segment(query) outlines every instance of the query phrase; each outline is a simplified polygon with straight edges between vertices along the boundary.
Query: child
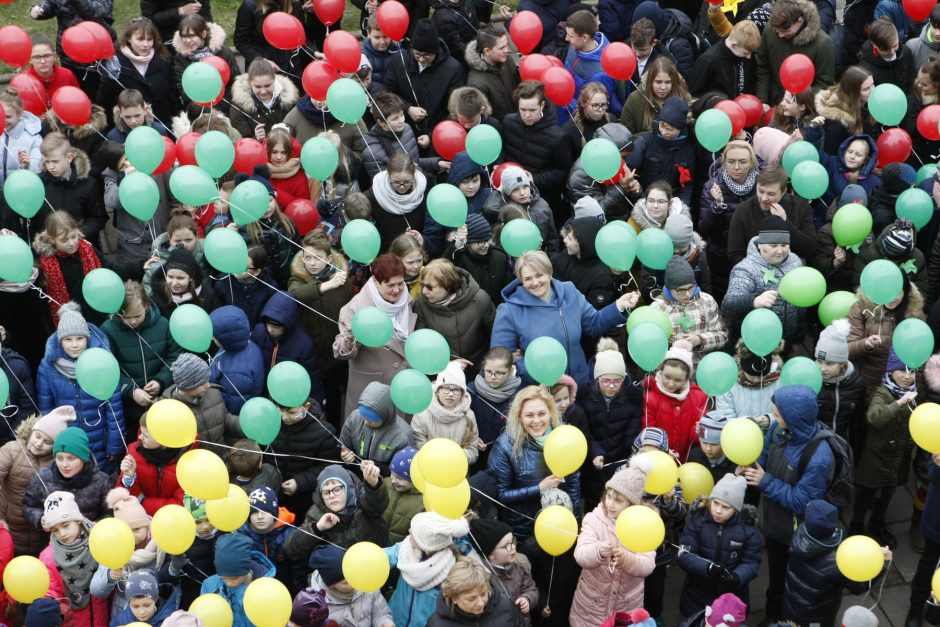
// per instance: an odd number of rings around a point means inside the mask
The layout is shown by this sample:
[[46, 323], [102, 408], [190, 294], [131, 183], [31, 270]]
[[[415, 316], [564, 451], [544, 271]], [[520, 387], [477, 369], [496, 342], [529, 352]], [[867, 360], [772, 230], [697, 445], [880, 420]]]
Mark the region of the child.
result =
[[484, 216], [492, 223], [496, 221], [497, 215], [502, 207], [508, 203], [513, 203], [519, 206], [524, 210], [526, 217], [538, 226], [542, 239], [544, 249], [550, 252], [558, 250], [558, 233], [554, 226], [551, 208], [545, 200], [540, 197], [539, 192], [532, 182], [527, 172], [520, 166], [514, 164], [506, 167], [501, 173], [499, 184], [498, 193], [491, 194], [484, 204], [483, 211]]
[[63, 210], [72, 217], [83, 235], [95, 248], [100, 248], [99, 234], [106, 224], [108, 219], [103, 202], [103, 192], [96, 177], [91, 176], [91, 163], [87, 154], [83, 151], [73, 147], [65, 136], [57, 132], [47, 134], [40, 147], [43, 160], [41, 178], [44, 184], [46, 201], [40, 209], [34, 220], [43, 221], [52, 211]]
[[[910, 48], [899, 42], [899, 27], [895, 25], [891, 17], [882, 14], [864, 29], [870, 40], [863, 43], [859, 56], [859, 66], [870, 72], [875, 85], [890, 83], [904, 90], [909, 90], [914, 83], [915, 75], [914, 56]], [[905, 32], [905, 39], [909, 38]], [[903, 22], [900, 27], [904, 29]]]
[[247, 399], [261, 395], [265, 386], [263, 357], [260, 349], [250, 338], [250, 329], [247, 317], [243, 310], [231, 305], [226, 305], [210, 313], [213, 329], [213, 337], [220, 349], [212, 360], [210, 368], [210, 382], [221, 386], [221, 391], [227, 410], [233, 414], [238, 414]]
[[[259, 219], [239, 229], [248, 246], [263, 246], [267, 252], [272, 271], [280, 287], [286, 287], [289, 276], [289, 267], [298, 243], [298, 232], [296, 227], [288, 216], [282, 212], [277, 201], [277, 192], [270, 182], [271, 174], [266, 165], [257, 165], [251, 178], [243, 174], [236, 175], [235, 181], [236, 186], [245, 180], [253, 180], [262, 184], [269, 192], [269, 202], [267, 210]], [[231, 211], [239, 211], [236, 207]]]
[[311, 589], [323, 591], [329, 610], [330, 619], [342, 627], [395, 627], [391, 611], [380, 591], [365, 593], [355, 590], [345, 579], [342, 566], [345, 551], [331, 545], [322, 545], [313, 551], [309, 559], [309, 567], [313, 572], [311, 579]]
[[150, 258], [144, 263], [145, 275], [143, 284], [151, 293], [154, 278], [165, 271], [161, 271], [172, 251], [180, 248], [184, 248], [192, 253], [201, 271], [206, 269], [204, 251], [204, 240], [199, 237], [199, 231], [197, 225], [191, 216], [178, 214], [171, 217], [167, 223], [165, 231], [154, 240]]
[[362, 153], [365, 172], [370, 180], [386, 168], [389, 157], [396, 152], [406, 152], [424, 173], [433, 174], [439, 172], [441, 160], [437, 157], [420, 157], [418, 143], [411, 126], [405, 123], [405, 104], [398, 95], [388, 91], [382, 91], [375, 95], [373, 108], [376, 122], [365, 136], [366, 146]]
[[412, 518], [425, 509], [422, 495], [415, 487], [411, 479], [411, 464], [418, 451], [415, 447], [409, 446], [398, 451], [393, 457], [390, 466], [390, 476], [383, 480], [387, 492], [389, 505], [383, 514], [383, 519], [388, 529], [388, 542], [392, 544], [400, 542], [408, 535]]
[[270, 182], [276, 193], [275, 197], [279, 208], [284, 211], [296, 199], [310, 199], [310, 190], [307, 176], [301, 168], [299, 156], [293, 154], [293, 139], [287, 126], [283, 124], [276, 124], [272, 128], [265, 141]]
[[707, 605], [709, 601], [726, 592], [733, 593], [748, 603], [748, 583], [757, 576], [761, 560], [762, 540], [756, 525], [756, 512], [753, 507], [743, 505], [747, 485], [744, 477], [729, 474], [724, 476], [715, 486], [708, 497], [693, 507], [680, 541], [681, 547], [678, 563], [687, 574], [680, 602], [680, 612], [686, 617], [696, 614]]
[[818, 395], [820, 408], [819, 419], [850, 443], [856, 455], [860, 454], [864, 431], [864, 419], [862, 414], [866, 403], [866, 386], [860, 372], [849, 360], [847, 339], [850, 329], [847, 319], [838, 319], [822, 331], [815, 348], [816, 362], [822, 372], [823, 386]]
[[597, 444], [592, 442], [592, 436], [588, 419], [584, 409], [575, 403], [578, 389], [575, 380], [570, 375], [564, 374], [550, 390], [561, 419], [563, 423], [575, 426], [583, 433], [588, 443], [589, 450]]
[[601, 624], [616, 611], [630, 611], [643, 605], [643, 579], [655, 570], [655, 552], [634, 553], [621, 545], [615, 530], [616, 518], [628, 507], [642, 504], [646, 474], [632, 463], [629, 467], [617, 472], [606, 482], [604, 496], [594, 510], [585, 514], [574, 553], [575, 558], [582, 569], [572, 604], [568, 622], [574, 627], [594, 627]]
[[[725, 593], [720, 596], [702, 610], [682, 623], [679, 627], [708, 627], [719, 624], [725, 627], [735, 627], [744, 626], [747, 614], [747, 605], [732, 593]], [[772, 622], [773, 625], [789, 627], [796, 623], [786, 622]]]
[[[226, 90], [230, 88], [233, 81], [240, 73], [238, 61], [233, 51], [226, 46], [226, 32], [218, 23], [208, 21], [201, 13], [188, 13], [179, 20], [178, 28], [172, 38], [172, 50], [175, 51], [174, 63], [178, 92], [185, 100], [189, 100], [182, 86], [182, 74], [189, 65], [210, 56], [218, 57], [228, 64], [230, 72]], [[221, 107], [224, 113], [228, 111], [228, 105], [223, 102]]]
[[125, 144], [127, 137], [133, 129], [143, 126], [148, 126], [154, 129], [162, 136], [168, 136], [170, 131], [160, 122], [155, 120], [149, 104], [145, 100], [140, 91], [136, 89], [124, 89], [118, 96], [113, 115], [114, 127], [107, 133], [106, 138], [111, 141], [120, 144]]
[[325, 591], [316, 589], [312, 587], [307, 587], [295, 596], [293, 602], [291, 616], [287, 627], [340, 627], [337, 622], [329, 618], [329, 610]]
[[377, 16], [373, 13], [367, 17], [365, 26], [366, 36], [361, 45], [362, 53], [372, 66], [372, 77], [373, 87], [381, 89], [391, 62], [393, 58], [398, 56], [399, 44], [391, 41], [390, 37], [381, 31], [378, 25]]
[[128, 600], [128, 605], [111, 619], [110, 627], [119, 627], [136, 622], [158, 627], [174, 612], [178, 609], [180, 592], [178, 587], [165, 584], [159, 584], [154, 572], [148, 569], [142, 569], [129, 574], [125, 587], [125, 596]]
[[690, 379], [693, 371], [692, 346], [687, 340], [677, 340], [667, 352], [664, 361], [655, 375], [646, 379], [644, 385], [646, 392], [644, 399], [645, 425], [662, 427], [667, 432], [671, 446], [678, 452], [681, 462], [687, 460], [689, 453], [696, 442], [696, 425], [706, 409], [707, 395]]
[[212, 205], [212, 211], [206, 211], [200, 217], [200, 222], [197, 226], [201, 225], [204, 234], [208, 235], [213, 229], [221, 227], [237, 228], [233, 221], [231, 216], [229, 203], [235, 184], [233, 180], [224, 182], [219, 185], [219, 195]]
[[[430, 627], [445, 627], [451, 625], [469, 624], [478, 625], [500, 625], [518, 627], [527, 624], [517, 606], [502, 591], [498, 586], [493, 586], [489, 572], [485, 566], [472, 559], [461, 557], [455, 563], [441, 587], [441, 594], [437, 600], [435, 613], [426, 624]], [[473, 7], [468, 0], [467, 5]]]
[[652, 132], [640, 136], [626, 159], [626, 165], [630, 170], [634, 170], [637, 178], [646, 184], [655, 181], [663, 180], [671, 187], [672, 195], [676, 197], [686, 206], [690, 205], [694, 187], [696, 161], [695, 160], [696, 149], [690, 138], [688, 123], [689, 106], [682, 97], [674, 95], [668, 98], [663, 104], [652, 125]]
[[780, 376], [783, 363], [779, 346], [771, 354], [764, 357], [755, 355], [747, 348], [742, 340], [738, 340], [736, 347], [736, 358], [739, 368], [738, 381], [729, 392], [718, 397], [716, 401], [716, 411], [729, 421], [739, 417], [748, 417], [754, 421], [766, 432], [772, 421], [772, 397], [780, 385]]
[[48, 545], [38, 557], [49, 573], [50, 585], [45, 597], [59, 601], [64, 624], [83, 625], [90, 627], [107, 627], [110, 615], [108, 600], [91, 596], [90, 585], [93, 573], [97, 570], [98, 565], [89, 548], [89, 535], [93, 525], [81, 512], [73, 494], [65, 491], [53, 491], [44, 500], [41, 508], [44, 525], [51, 533]]
[[276, 285], [276, 280], [269, 267], [269, 258], [266, 249], [262, 246], [253, 246], [248, 249], [248, 264], [245, 272], [237, 274], [224, 274], [213, 281], [212, 288], [219, 301], [225, 305], [233, 305], [243, 310], [247, 316], [252, 327], [260, 321], [261, 312], [274, 292], [270, 286]]
[[210, 367], [203, 358], [191, 353], [182, 353], [171, 366], [173, 384], [167, 388], [163, 395], [163, 399], [173, 399], [184, 403], [194, 414], [197, 426], [197, 436], [200, 446], [223, 456], [227, 454], [228, 449], [221, 446], [234, 441], [241, 433], [237, 415], [230, 414], [226, 409], [220, 386], [210, 383]]
[[206, 578], [201, 585], [200, 594], [217, 594], [223, 597], [231, 607], [233, 614], [233, 627], [250, 627], [251, 623], [246, 615], [244, 607], [244, 596], [249, 584], [253, 581], [262, 577], [276, 577], [276, 569], [270, 560], [263, 554], [254, 550], [251, 538], [237, 533], [227, 533], [221, 535], [216, 543], [214, 561], [216, 573]]
[[188, 448], [168, 448], [158, 443], [151, 435], [147, 427], [147, 412], [141, 416], [139, 439], [129, 444], [127, 454], [120, 464], [121, 483], [140, 503], [146, 513], [152, 517], [162, 506], [170, 504], [182, 505], [184, 493], [177, 480], [176, 467], [178, 459]]
[[408, 424], [399, 416], [391, 398], [390, 389], [388, 385], [373, 381], [367, 385], [360, 397], [355, 409], [348, 415], [343, 425], [340, 435], [341, 446], [340, 453], [344, 463], [354, 463], [357, 457], [369, 460], [376, 464], [385, 474], [392, 457], [396, 452], [412, 444], [412, 432]]
[[250, 514], [248, 520], [237, 532], [250, 538], [253, 544], [253, 550], [266, 556], [275, 566], [277, 579], [290, 589], [293, 595], [304, 587], [306, 571], [302, 560], [290, 560], [283, 549], [285, 540], [295, 531], [293, 527], [284, 524], [278, 519], [279, 508], [276, 490], [266, 486], [260, 486], [249, 493]]
[[260, 446], [254, 440], [246, 439], [240, 439], [234, 443], [233, 448], [228, 454], [226, 458], [230, 482], [240, 487], [249, 495], [257, 489], [264, 487], [277, 491], [280, 487], [282, 480], [280, 472], [272, 464], [263, 463], [263, 458]]
[[31, 626], [58, 627], [62, 624], [63, 616], [58, 602], [52, 599], [42, 597], [30, 604], [25, 617], [25, 624]]
[[735, 472], [736, 465], [724, 455], [721, 446], [721, 433], [729, 420], [714, 409], [706, 413], [700, 420], [696, 428], [699, 446], [692, 449], [687, 462], [699, 463], [709, 470], [715, 484], [726, 474]]
[[484, 558], [487, 564], [493, 570], [490, 579], [504, 592], [524, 616], [526, 625], [530, 624], [530, 615], [538, 605], [540, 594], [531, 574], [531, 565], [527, 557], [516, 550], [516, 541], [509, 525], [494, 519], [479, 519], [470, 521], [470, 541], [480, 557]]
[[827, 118], [818, 115], [804, 132], [805, 140], [813, 144], [819, 152], [820, 161], [827, 169], [830, 179], [828, 190], [821, 198], [823, 206], [827, 208], [834, 200], [839, 198], [847, 184], [859, 184], [870, 197], [874, 188], [881, 186], [881, 181], [875, 170], [878, 156], [878, 152], [874, 139], [867, 135], [861, 134], [852, 134], [842, 142], [836, 155], [828, 154], [824, 148], [824, 126]]
[[[472, 161], [465, 151], [461, 151], [454, 156], [448, 173], [447, 182], [459, 189], [467, 201], [468, 209], [468, 215], [478, 215], [482, 216], [484, 204], [492, 192], [491, 188], [483, 183], [484, 168]], [[434, 257], [440, 256], [447, 246], [448, 242], [460, 236], [462, 230], [464, 243], [466, 241], [467, 229], [465, 224], [454, 232], [436, 222], [433, 216], [428, 215], [425, 220], [424, 235], [424, 245], [429, 254]]]
[[4, 149], [0, 174], [0, 184], [4, 183], [9, 175], [20, 169], [28, 170], [36, 174], [40, 173], [42, 156], [40, 151], [42, 124], [41, 120], [29, 111], [24, 110], [24, 102], [14, 89], [9, 88], [0, 95], [0, 103], [6, 114], [3, 128], [1, 133]]
[[455, 265], [468, 271], [480, 287], [488, 294], [495, 306], [502, 303], [502, 290], [514, 278], [510, 265], [508, 255], [492, 243], [493, 233], [490, 223], [482, 215], [468, 214], [466, 225], [458, 228], [454, 241], [449, 243], [442, 256], [447, 259], [452, 260]]
[[481, 368], [474, 381], [467, 385], [467, 391], [471, 399], [470, 408], [474, 415], [478, 426], [480, 439], [487, 446], [495, 442], [505, 427], [506, 417], [513, 397], [521, 385], [521, 378], [517, 376], [511, 352], [504, 347], [492, 347], [483, 357]]
[[151, 285], [152, 302], [156, 305], [162, 315], [169, 319], [179, 306], [187, 303], [196, 305], [210, 313], [221, 305], [220, 300], [204, 277], [203, 270], [193, 253], [184, 247], [177, 247], [172, 250], [167, 259], [154, 273]]
[[55, 92], [62, 87], [66, 86], [79, 87], [79, 83], [73, 71], [59, 64], [54, 42], [44, 33], [32, 34], [30, 63], [23, 74], [36, 78], [45, 88], [43, 104], [41, 111], [36, 111], [36, 115], [41, 115], [47, 109], [51, 108], [51, 100]]
[[208, 519], [206, 511], [206, 501], [185, 494], [182, 505], [193, 517], [196, 527], [194, 543], [182, 556], [176, 556], [167, 567], [170, 577], [178, 577], [181, 590], [180, 606], [187, 607], [200, 595], [201, 585], [205, 579], [216, 573], [214, 558], [216, 542], [220, 534]]
[[428, 441], [435, 438], [451, 439], [462, 447], [469, 463], [474, 464], [478, 457], [479, 451], [484, 445], [478, 434], [476, 422], [470, 406], [471, 400], [467, 390], [463, 367], [459, 362], [453, 361], [436, 377], [433, 387], [434, 393], [429, 407], [413, 416], [411, 423], [414, 445], [419, 449]]
[[[15, 432], [21, 423], [30, 416], [37, 413], [35, 385], [33, 375], [33, 368], [25, 356], [17, 352], [7, 344], [9, 336], [6, 328], [0, 325], [0, 370], [6, 376], [9, 388], [4, 415], [5, 419], [0, 427], [0, 442], [8, 442], [16, 439]], [[40, 332], [39, 337], [47, 337], [40, 328], [44, 325], [38, 324], [28, 312], [16, 307], [16, 316], [22, 316], [23, 322], [31, 325]], [[41, 348], [41, 344], [34, 348]]]

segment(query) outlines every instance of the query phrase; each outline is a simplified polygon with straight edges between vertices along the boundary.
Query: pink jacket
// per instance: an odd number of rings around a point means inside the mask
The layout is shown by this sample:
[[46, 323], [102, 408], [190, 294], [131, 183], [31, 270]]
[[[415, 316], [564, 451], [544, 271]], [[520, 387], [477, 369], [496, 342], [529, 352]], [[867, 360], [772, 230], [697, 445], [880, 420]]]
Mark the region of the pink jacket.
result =
[[655, 552], [637, 553], [624, 549], [625, 558], [621, 566], [610, 573], [608, 566], [611, 562], [600, 557], [600, 546], [604, 543], [620, 546], [615, 530], [615, 521], [608, 518], [599, 504], [593, 511], [585, 515], [575, 550], [575, 559], [582, 569], [570, 612], [569, 622], [572, 627], [597, 627], [618, 611], [629, 611], [643, 606], [644, 580], [655, 568]]
[[[51, 546], [47, 546], [39, 555], [40, 561], [45, 565], [50, 577], [50, 587], [45, 597], [59, 601], [63, 618], [62, 627], [108, 627], [110, 616], [110, 599], [104, 599], [93, 597], [89, 605], [80, 610], [73, 610], [69, 605], [62, 580], [55, 563]], [[97, 564], [92, 564], [91, 568], [97, 569]]]

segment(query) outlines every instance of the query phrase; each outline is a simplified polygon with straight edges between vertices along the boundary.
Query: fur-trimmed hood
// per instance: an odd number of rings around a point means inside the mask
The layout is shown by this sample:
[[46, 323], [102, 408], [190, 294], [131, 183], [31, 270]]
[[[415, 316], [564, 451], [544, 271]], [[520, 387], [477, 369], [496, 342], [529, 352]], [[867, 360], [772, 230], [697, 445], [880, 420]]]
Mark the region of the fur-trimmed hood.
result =
[[[82, 180], [88, 178], [91, 170], [91, 162], [88, 156], [84, 151], [74, 147], [71, 148], [74, 153], [74, 158], [72, 162], [72, 171], [74, 174], [74, 180]], [[42, 172], [47, 172], [44, 160], [41, 167]]]
[[[250, 116], [256, 112], [260, 102], [254, 96], [249, 85], [247, 72], [238, 76], [232, 84], [231, 97], [232, 104], [242, 110]], [[286, 76], [276, 75], [275, 80], [280, 87], [281, 91], [277, 99], [277, 108], [288, 112], [296, 105], [299, 98], [298, 88]]]
[[91, 108], [91, 116], [89, 122], [80, 126], [76, 126], [68, 125], [61, 121], [51, 108], [44, 114], [42, 119], [48, 127], [50, 132], [61, 132], [77, 140], [81, 140], [93, 135], [103, 135], [108, 127], [107, 117], [104, 108], [99, 105], [93, 104]]
[[933, 354], [927, 361], [924, 367], [923, 373], [928, 387], [931, 391], [940, 393], [940, 354]]
[[185, 112], [173, 117], [171, 123], [173, 135], [178, 138], [193, 131], [193, 126], [198, 126], [197, 122], [201, 123], [202, 119], [208, 120], [210, 116], [212, 121], [215, 126], [221, 125], [225, 128], [216, 128], [213, 130], [220, 130], [228, 135], [231, 140], [235, 143], [242, 138], [241, 134], [233, 127], [228, 117], [216, 109], [211, 109], [201, 114], [191, 121]]
[[821, 28], [821, 22], [818, 10], [815, 4], [810, 0], [792, 0], [800, 7], [805, 21], [805, 25], [792, 40], [794, 47], [802, 47], [811, 44], [817, 36]]
[[469, 69], [497, 74], [500, 73], [501, 65], [491, 65], [484, 61], [480, 53], [477, 49], [477, 42], [474, 40], [466, 44], [464, 56]]
[[[206, 40], [206, 45], [210, 51], [214, 54], [224, 47], [226, 39], [226, 32], [219, 24], [212, 22], [208, 22], [208, 36]], [[173, 47], [180, 56], [189, 59], [199, 49], [184, 42], [184, 41], [178, 29], [174, 35], [172, 42]]]
[[[464, 86], [454, 89], [448, 99], [447, 109], [452, 119], [456, 119], [456, 115], [457, 107], [461, 97], [469, 90], [472, 90], [476, 88]], [[483, 105], [481, 116], [484, 119], [492, 115], [492, 108], [487, 97], [485, 95], [481, 94]]]
[[[663, 228], [665, 221], [662, 226], [654, 224], [651, 220], [646, 217], [645, 212], [646, 202], [644, 198], [637, 201], [631, 213], [631, 219], [640, 231], [650, 228]], [[671, 200], [667, 217], [672, 215], [681, 214], [691, 219], [691, 214], [689, 208], [683, 204], [679, 197], [675, 197]]]
[[851, 130], [855, 128], [856, 121], [851, 114], [840, 107], [836, 95], [836, 87], [830, 87], [816, 94], [815, 103], [818, 115], [837, 121], [847, 129]]
[[[908, 303], [905, 312], [905, 319], [914, 317], [922, 320], [925, 318], [924, 309], [925, 305], [923, 295], [913, 282], [910, 282], [910, 292], [908, 298]], [[860, 286], [856, 290], [858, 302], [863, 312], [874, 312], [879, 306], [865, 296]]]
[[[303, 250], [296, 253], [290, 264], [291, 278], [306, 283], [312, 280], [303, 263]], [[345, 257], [335, 249], [331, 254], [329, 262], [341, 271], [345, 272], [348, 271], [348, 263]]]

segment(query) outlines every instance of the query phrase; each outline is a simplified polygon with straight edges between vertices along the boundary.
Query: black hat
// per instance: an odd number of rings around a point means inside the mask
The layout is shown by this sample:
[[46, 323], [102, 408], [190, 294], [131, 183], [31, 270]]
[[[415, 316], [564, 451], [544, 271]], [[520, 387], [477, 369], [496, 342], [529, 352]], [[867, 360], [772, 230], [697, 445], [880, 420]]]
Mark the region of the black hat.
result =
[[438, 53], [440, 44], [438, 31], [431, 19], [423, 18], [416, 23], [411, 39], [411, 45], [412, 49], [419, 52], [432, 53]]
[[480, 519], [471, 521], [470, 526], [470, 540], [475, 550], [479, 553], [482, 558], [486, 558], [492, 553], [499, 543], [507, 534], [512, 533], [511, 527], [505, 523], [494, 519]]
[[481, 214], [470, 214], [467, 218], [467, 242], [470, 243], [490, 241], [492, 235], [492, 229], [488, 221]]
[[63, 618], [58, 602], [52, 599], [40, 598], [30, 604], [25, 617], [25, 624], [31, 627], [57, 627], [62, 624]]
[[192, 252], [181, 246], [172, 249], [168, 258], [164, 266], [164, 272], [176, 269], [188, 273], [194, 284], [199, 285], [202, 280], [202, 273], [196, 260]]
[[667, 288], [674, 289], [686, 285], [697, 283], [693, 268], [685, 258], [677, 255], [674, 255], [667, 264], [664, 274], [664, 283]]
[[773, 359], [751, 354], [740, 358], [740, 363], [741, 367], [741, 371], [749, 375], [756, 376], [766, 376], [772, 373], [773, 369]]
[[790, 233], [786, 222], [776, 215], [770, 214], [764, 217], [760, 224], [757, 244], [790, 244]]
[[311, 570], [318, 572], [325, 585], [329, 586], [337, 583], [345, 579], [342, 568], [342, 564], [345, 553], [345, 549], [338, 548], [334, 545], [319, 545], [311, 554], [309, 558], [308, 565]]

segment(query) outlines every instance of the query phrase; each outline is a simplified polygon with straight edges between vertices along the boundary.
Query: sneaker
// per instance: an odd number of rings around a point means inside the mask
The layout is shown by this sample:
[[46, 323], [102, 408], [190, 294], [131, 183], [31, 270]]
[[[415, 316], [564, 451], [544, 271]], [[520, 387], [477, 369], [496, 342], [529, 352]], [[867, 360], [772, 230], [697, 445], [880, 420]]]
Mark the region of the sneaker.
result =
[[910, 531], [910, 542], [912, 550], [918, 553], [922, 553], [924, 549], [924, 537], [920, 524], [912, 524]]
[[869, 524], [867, 528], [868, 535], [872, 537], [882, 546], [888, 546], [889, 549], [893, 549], [897, 548], [898, 543], [897, 539], [885, 524], [881, 525], [875, 525]]

